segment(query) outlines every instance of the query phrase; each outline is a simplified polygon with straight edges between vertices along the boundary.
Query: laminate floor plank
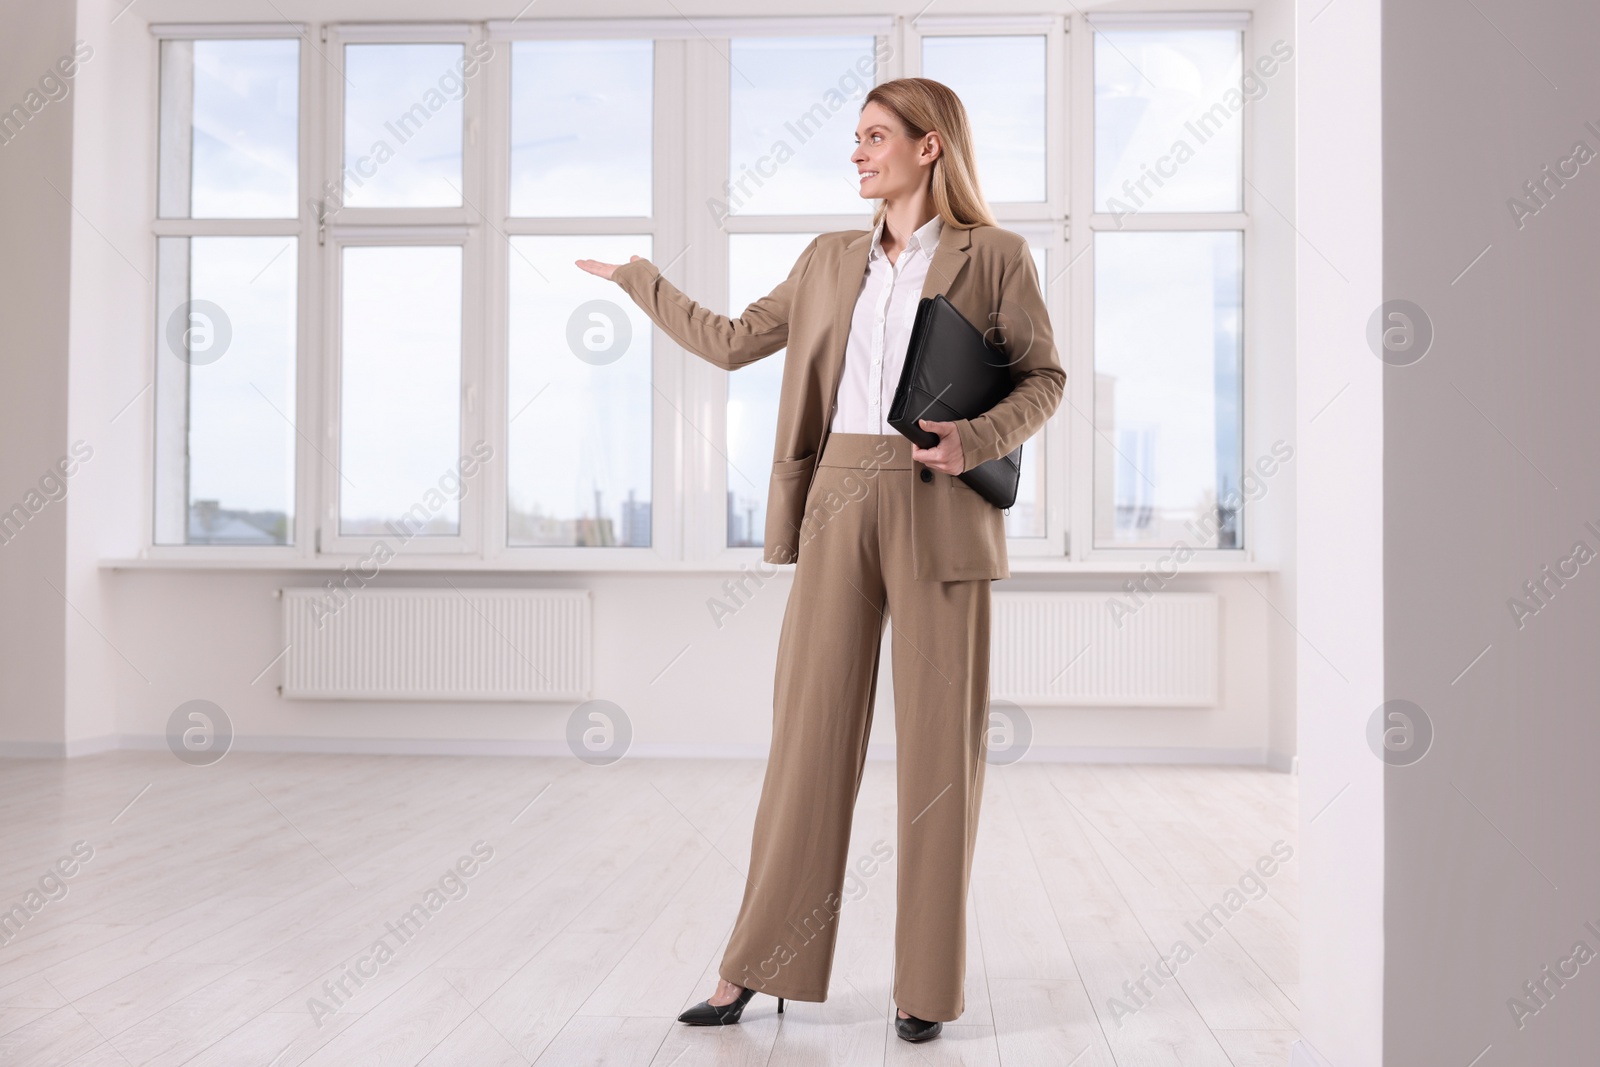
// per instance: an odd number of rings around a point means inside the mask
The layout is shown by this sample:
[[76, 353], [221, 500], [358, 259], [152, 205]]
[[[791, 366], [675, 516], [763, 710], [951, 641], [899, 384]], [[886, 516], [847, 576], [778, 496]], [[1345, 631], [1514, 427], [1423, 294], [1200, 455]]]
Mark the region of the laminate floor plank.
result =
[[[827, 1001], [791, 1003], [781, 1017], [771, 996], [757, 995], [737, 1027], [685, 1028], [674, 1017], [712, 991], [743, 892], [764, 761], [630, 758], [602, 768], [556, 758], [231, 753], [215, 768], [191, 768], [160, 752], [112, 752], [72, 761], [0, 760], [0, 909], [19, 902], [80, 839], [94, 848], [56, 898], [23, 913], [0, 947], [0, 1062], [9, 1067], [187, 1067], [640, 1065], [972, 1064], [1024, 1067], [1282, 1067], [1298, 1025], [1298, 863], [1280, 858], [1268, 876], [1255, 866], [1279, 843], [1296, 846], [1297, 779], [1254, 767], [1018, 763], [988, 768], [967, 910], [966, 1012], [937, 1041], [912, 1047], [893, 1035], [897, 880], [897, 765], [870, 760], [860, 781]], [[1192, 950], [1164, 981], [1154, 965], [1181, 941]]]

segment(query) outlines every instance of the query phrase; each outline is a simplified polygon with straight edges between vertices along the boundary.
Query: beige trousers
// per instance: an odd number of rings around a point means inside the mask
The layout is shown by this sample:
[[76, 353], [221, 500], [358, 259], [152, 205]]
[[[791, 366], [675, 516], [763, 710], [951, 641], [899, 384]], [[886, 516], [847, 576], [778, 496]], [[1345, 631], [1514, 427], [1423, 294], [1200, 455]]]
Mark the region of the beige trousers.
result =
[[885, 618], [890, 625], [897, 743], [897, 896], [894, 999], [899, 1008], [922, 1020], [953, 1020], [963, 1014], [967, 894], [983, 784], [987, 733], [991, 579], [935, 582], [913, 578], [911, 552], [912, 493], [966, 491], [939, 480], [921, 482], [910, 458], [912, 442], [897, 435], [832, 433], [811, 482], [793, 582], [782, 625], [775, 681], [773, 739], [756, 817], [746, 891], [719, 973], [733, 984], [800, 1001], [826, 1000], [839, 920], [853, 811], [863, 772]]

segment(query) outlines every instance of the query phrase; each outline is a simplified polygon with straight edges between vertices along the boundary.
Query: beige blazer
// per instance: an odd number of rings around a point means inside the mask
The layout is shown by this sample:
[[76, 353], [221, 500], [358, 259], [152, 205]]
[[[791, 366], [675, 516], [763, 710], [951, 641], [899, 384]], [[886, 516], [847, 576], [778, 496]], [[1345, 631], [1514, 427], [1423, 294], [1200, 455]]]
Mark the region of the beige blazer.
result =
[[[612, 277], [669, 338], [687, 350], [730, 372], [786, 347], [767, 509], [763, 560], [785, 565], [797, 561], [812, 475], [830, 431], [852, 313], [863, 281], [872, 235], [870, 229], [822, 233], [806, 247], [783, 283], [732, 319], [703, 308], [664, 278], [656, 265], [644, 258], [617, 266]], [[1039, 431], [1060, 403], [1065, 385], [1037, 272], [1024, 237], [989, 224], [965, 227], [945, 223], [921, 296], [943, 295], [1009, 355], [1014, 383], [1012, 394], [985, 414], [957, 422], [966, 470], [1009, 452]], [[913, 564], [916, 577], [941, 581], [1009, 577], [1003, 513], [956, 477], [913, 464]], [[1025, 467], [1042, 459], [1025, 453]]]

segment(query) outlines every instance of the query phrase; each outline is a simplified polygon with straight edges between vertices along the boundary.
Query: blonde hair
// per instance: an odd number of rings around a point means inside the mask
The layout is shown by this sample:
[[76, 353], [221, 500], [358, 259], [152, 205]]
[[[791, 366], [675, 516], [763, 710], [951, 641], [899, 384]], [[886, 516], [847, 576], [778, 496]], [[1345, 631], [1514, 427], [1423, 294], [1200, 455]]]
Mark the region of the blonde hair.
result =
[[[942, 150], [932, 165], [931, 190], [934, 207], [945, 223], [968, 228], [978, 224], [997, 225], [980, 190], [966, 111], [957, 94], [943, 83], [920, 77], [907, 77], [887, 81], [872, 88], [863, 101], [862, 108], [875, 101], [898, 119], [910, 137], [917, 140], [932, 130], [940, 134]], [[879, 198], [873, 217], [873, 228], [883, 219], [888, 203]]]

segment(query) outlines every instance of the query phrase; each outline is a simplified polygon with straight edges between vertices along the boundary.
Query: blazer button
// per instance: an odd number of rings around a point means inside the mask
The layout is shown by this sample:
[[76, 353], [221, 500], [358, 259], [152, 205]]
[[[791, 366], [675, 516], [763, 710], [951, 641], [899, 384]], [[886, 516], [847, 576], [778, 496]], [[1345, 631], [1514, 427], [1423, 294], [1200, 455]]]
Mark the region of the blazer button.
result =
[[932, 482], [932, 472], [925, 468], [920, 471], [920, 477], [923, 482]]

